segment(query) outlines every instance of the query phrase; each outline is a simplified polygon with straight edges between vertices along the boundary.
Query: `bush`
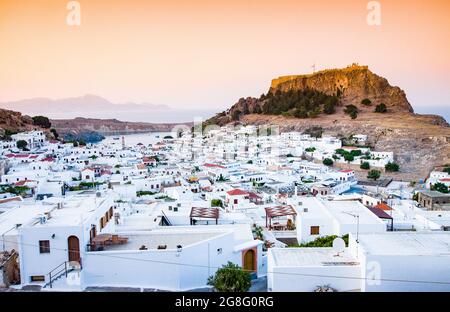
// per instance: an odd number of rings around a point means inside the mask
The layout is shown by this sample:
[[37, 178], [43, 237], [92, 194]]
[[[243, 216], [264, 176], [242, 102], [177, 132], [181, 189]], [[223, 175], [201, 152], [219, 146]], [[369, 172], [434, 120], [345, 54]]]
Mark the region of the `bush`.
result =
[[450, 174], [450, 167], [445, 167], [443, 170], [443, 172], [445, 172], [449, 174]]
[[449, 194], [449, 190], [448, 188], [445, 184], [441, 183], [435, 183], [432, 188], [433, 190], [443, 193], [447, 194], [448, 192]]
[[212, 199], [211, 202], [211, 206], [214, 207], [223, 207], [223, 203], [222, 200], [218, 199]]
[[399, 166], [398, 164], [389, 162], [389, 163], [385, 165], [385, 170], [389, 172], [398, 172], [399, 170]]
[[[329, 235], [331, 236], [327, 236], [319, 237], [314, 240], [310, 242], [298, 245], [291, 245], [288, 247], [302, 247], [300, 248], [307, 247], [332, 247], [334, 239], [335, 239], [339, 236], [336, 235]], [[345, 242], [348, 247], [348, 243], [349, 235], [347, 234], [341, 237]]]
[[366, 170], [370, 169], [370, 164], [367, 162], [362, 162], [360, 166], [360, 168]]
[[345, 113], [349, 115], [352, 119], [356, 119], [358, 115], [358, 110], [356, 106], [352, 105], [347, 105], [345, 109], [344, 110]]
[[325, 158], [323, 161], [323, 164], [327, 166], [332, 166], [334, 162], [333, 161], [333, 160], [329, 158]]
[[368, 179], [371, 179], [375, 181], [379, 179], [381, 175], [381, 172], [378, 170], [370, 170], [367, 176]]
[[290, 113], [297, 118], [308, 118], [315, 117], [322, 112], [326, 114], [333, 114], [335, 111], [335, 107], [339, 102], [339, 97], [332, 95], [328, 95], [320, 91], [312, 89], [306, 89], [304, 90], [290, 90], [286, 92], [283, 92], [279, 90], [274, 94], [269, 92], [266, 96], [259, 98], [263, 103], [261, 109], [263, 114], [280, 115], [284, 113]]
[[350, 162], [354, 161], [354, 155], [353, 155], [349, 153], [344, 155], [344, 160], [348, 162]]
[[35, 125], [44, 128], [48, 129], [51, 127], [51, 123], [49, 119], [47, 117], [41, 116], [34, 116], [36, 117], [32, 117], [33, 123]]
[[370, 99], [366, 98], [367, 99], [363, 99], [361, 102], [361, 104], [368, 106], [370, 106], [372, 103]]
[[229, 261], [228, 264], [217, 270], [214, 276], [209, 276], [207, 284], [213, 287], [215, 291], [224, 292], [246, 292], [250, 289], [251, 285], [251, 274], [243, 270], [238, 266]]
[[382, 104], [377, 105], [374, 111], [374, 112], [379, 113], [385, 113], [387, 112], [387, 108], [385, 104], [384, 103], [380, 103]]
[[136, 195], [139, 197], [148, 195], [152, 195], [156, 194], [156, 193], [149, 191], [137, 191]]
[[23, 150], [26, 149], [27, 145], [28, 145], [27, 141], [23, 140], [20, 140], [16, 142], [17, 149], [18, 148]]

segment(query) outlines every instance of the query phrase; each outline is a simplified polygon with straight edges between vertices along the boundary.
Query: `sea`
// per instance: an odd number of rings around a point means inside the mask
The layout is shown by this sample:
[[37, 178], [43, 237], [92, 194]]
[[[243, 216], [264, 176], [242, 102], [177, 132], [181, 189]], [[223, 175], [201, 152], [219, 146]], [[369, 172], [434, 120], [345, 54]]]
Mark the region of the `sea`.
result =
[[106, 138], [100, 142], [103, 143], [116, 145], [114, 144], [122, 144], [122, 137], [124, 138], [126, 146], [134, 146], [140, 143], [144, 144], [146, 146], [159, 142], [166, 136], [172, 135], [172, 132], [150, 132], [148, 133], [131, 134], [121, 135], [109, 135], [104, 137]]

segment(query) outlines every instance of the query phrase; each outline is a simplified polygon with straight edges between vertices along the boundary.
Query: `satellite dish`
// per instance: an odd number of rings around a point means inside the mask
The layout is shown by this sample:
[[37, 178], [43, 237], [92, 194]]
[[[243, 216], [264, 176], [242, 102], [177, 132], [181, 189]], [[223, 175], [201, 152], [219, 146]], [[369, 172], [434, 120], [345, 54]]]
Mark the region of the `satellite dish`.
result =
[[346, 243], [345, 242], [342, 238], [338, 237], [333, 240], [333, 246], [332, 244], [333, 249], [337, 254], [338, 257], [339, 255], [339, 254], [344, 252], [346, 247]]

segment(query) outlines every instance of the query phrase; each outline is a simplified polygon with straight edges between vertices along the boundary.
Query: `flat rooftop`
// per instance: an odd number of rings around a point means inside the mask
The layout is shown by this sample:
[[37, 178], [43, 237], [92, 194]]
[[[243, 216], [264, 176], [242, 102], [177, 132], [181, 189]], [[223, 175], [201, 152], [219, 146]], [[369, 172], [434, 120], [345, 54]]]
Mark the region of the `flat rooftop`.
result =
[[346, 251], [337, 256], [337, 252], [331, 248], [271, 248], [270, 251], [274, 260], [274, 266], [287, 267], [323, 266], [352, 266], [359, 265], [358, 261]]
[[386, 233], [359, 234], [359, 240], [361, 245], [367, 253], [374, 255], [433, 255], [450, 256], [450, 232], [384, 232]]
[[324, 205], [327, 207], [329, 212], [338, 220], [340, 224], [356, 224], [356, 217], [353, 216], [359, 216], [359, 220], [360, 224], [367, 224], [382, 223], [383, 221], [379, 219], [376, 215], [364, 206], [358, 201], [324, 201]]
[[158, 249], [158, 246], [162, 245], [166, 245], [166, 249], [176, 249], [178, 245], [185, 247], [202, 241], [207, 240], [220, 235], [225, 234], [225, 232], [205, 232], [184, 234], [182, 233], [152, 233], [135, 234], [120, 234], [119, 237], [128, 237], [128, 242], [120, 245], [111, 245], [105, 246], [104, 250], [107, 251], [130, 250], [139, 250], [140, 246], [145, 246], [147, 249], [152, 250]]

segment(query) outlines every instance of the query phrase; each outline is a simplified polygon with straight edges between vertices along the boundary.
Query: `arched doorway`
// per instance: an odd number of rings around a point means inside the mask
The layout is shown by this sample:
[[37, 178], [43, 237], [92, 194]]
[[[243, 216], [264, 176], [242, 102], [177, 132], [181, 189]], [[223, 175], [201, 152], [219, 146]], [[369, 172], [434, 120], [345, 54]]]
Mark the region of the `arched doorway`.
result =
[[251, 250], [247, 250], [244, 254], [243, 261], [243, 266], [244, 270], [249, 271], [256, 271], [256, 257], [255, 252], [252, 248]]
[[68, 236], [68, 254], [69, 262], [75, 261], [73, 262], [79, 262], [80, 260], [80, 256], [79, 241], [78, 237], [74, 236], [70, 236], [69, 238]]

